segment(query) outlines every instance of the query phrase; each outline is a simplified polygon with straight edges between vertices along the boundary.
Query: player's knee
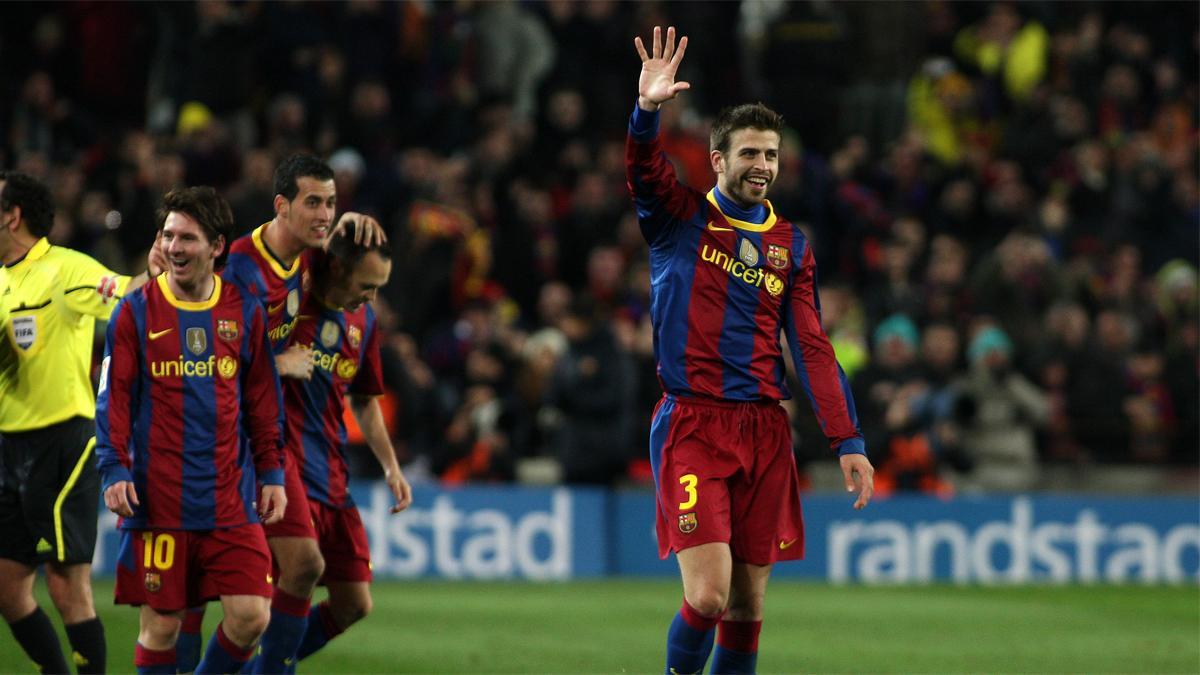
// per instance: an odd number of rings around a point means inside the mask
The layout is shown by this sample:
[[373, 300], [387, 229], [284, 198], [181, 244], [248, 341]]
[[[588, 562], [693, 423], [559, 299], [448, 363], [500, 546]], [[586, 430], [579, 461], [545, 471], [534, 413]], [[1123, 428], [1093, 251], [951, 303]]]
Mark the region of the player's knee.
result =
[[247, 646], [257, 641], [266, 630], [270, 616], [267, 604], [257, 605], [245, 606], [231, 611], [227, 610], [221, 626], [228, 638], [239, 646]]
[[86, 574], [75, 571], [48, 566], [46, 572], [47, 589], [53, 603], [66, 623], [70, 624], [87, 620], [95, 616], [90, 580]]
[[687, 601], [696, 612], [704, 616], [710, 617], [719, 615], [725, 611], [728, 601], [728, 593], [716, 588], [701, 588], [688, 595]]
[[728, 610], [725, 616], [726, 619], [737, 621], [761, 621], [763, 617], [764, 599], [764, 594], [759, 592], [744, 594], [735, 594], [730, 600]]
[[182, 623], [179, 618], [169, 614], [162, 614], [155, 612], [145, 612], [141, 618], [141, 623], [138, 640], [143, 645], [153, 649], [168, 648], [176, 642]]
[[363, 594], [343, 599], [339, 602], [331, 604], [331, 609], [339, 626], [344, 630], [353, 624], [365, 618], [373, 610], [373, 603], [369, 594]]

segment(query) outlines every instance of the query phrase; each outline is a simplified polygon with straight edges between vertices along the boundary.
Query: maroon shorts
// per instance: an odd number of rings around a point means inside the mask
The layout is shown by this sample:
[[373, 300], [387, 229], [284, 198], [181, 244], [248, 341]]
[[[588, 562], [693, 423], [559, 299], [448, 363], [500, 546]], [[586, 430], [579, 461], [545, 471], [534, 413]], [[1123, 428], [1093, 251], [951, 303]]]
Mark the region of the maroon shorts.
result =
[[314, 499], [309, 501], [309, 508], [316, 528], [320, 550], [326, 564], [322, 583], [330, 581], [355, 582], [371, 582], [372, 576], [368, 539], [357, 507], [335, 508]]
[[803, 558], [804, 546], [799, 481], [792, 447], [790, 424], [785, 410], [775, 402], [736, 403], [666, 396], [657, 404], [652, 421], [650, 449], [656, 484], [659, 557], [701, 544], [717, 542], [728, 543], [735, 561], [758, 565]]
[[306, 490], [301, 477], [299, 464], [290, 454], [286, 460], [284, 469], [285, 481], [284, 485], [287, 502], [283, 519], [271, 525], [263, 526], [267, 538], [282, 537], [300, 537], [316, 539], [317, 536], [310, 512]]
[[255, 595], [268, 598], [272, 597], [271, 559], [262, 527], [256, 523], [232, 528], [202, 531], [172, 530], [122, 530], [115, 591], [116, 604], [146, 605], [163, 612], [182, 610], [228, 595]]

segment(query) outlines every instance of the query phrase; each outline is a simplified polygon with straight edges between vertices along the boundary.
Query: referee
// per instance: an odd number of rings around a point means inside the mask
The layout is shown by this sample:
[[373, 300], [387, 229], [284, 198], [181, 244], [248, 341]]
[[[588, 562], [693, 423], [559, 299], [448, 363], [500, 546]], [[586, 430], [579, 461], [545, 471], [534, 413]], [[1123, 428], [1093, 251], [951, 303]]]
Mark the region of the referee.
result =
[[50, 191], [33, 177], [19, 172], [0, 172], [0, 287], [0, 485], [0, 611], [17, 641], [42, 673], [69, 673], [54, 627], [32, 595], [36, 569], [44, 563], [48, 591], [64, 623], [78, 673], [104, 673], [106, 656], [104, 630], [94, 608], [90, 581], [91, 563], [96, 540], [99, 482], [93, 454], [95, 401], [90, 375], [95, 319], [106, 319], [122, 294], [146, 281], [145, 272], [134, 279], [116, 274], [85, 254], [50, 244], [46, 238], [54, 220]]

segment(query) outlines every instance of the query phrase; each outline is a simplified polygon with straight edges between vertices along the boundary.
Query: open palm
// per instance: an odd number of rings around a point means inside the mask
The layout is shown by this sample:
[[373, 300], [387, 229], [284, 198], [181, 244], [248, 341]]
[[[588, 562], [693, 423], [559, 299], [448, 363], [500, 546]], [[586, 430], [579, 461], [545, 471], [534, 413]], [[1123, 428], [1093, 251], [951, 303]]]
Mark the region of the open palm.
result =
[[676, 47], [675, 40], [675, 28], [668, 27], [665, 45], [662, 40], [661, 28], [656, 26], [653, 32], [652, 52], [648, 54], [640, 37], [635, 37], [635, 46], [642, 61], [642, 68], [638, 84], [639, 103], [650, 104], [654, 108], [673, 97], [680, 91], [690, 88], [689, 82], [675, 82], [675, 76], [687, 46], [687, 37], [682, 37]]

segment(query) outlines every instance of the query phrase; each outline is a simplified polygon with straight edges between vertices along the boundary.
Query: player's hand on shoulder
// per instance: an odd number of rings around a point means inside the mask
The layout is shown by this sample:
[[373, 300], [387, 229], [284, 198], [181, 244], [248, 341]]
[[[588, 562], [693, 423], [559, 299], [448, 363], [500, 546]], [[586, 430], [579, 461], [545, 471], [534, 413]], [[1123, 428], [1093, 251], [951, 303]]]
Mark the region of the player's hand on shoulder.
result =
[[863, 509], [873, 497], [874, 485], [873, 481], [874, 469], [865, 454], [847, 454], [839, 457], [839, 461], [844, 478], [846, 488], [848, 492], [858, 492], [858, 496], [854, 504], [854, 509]]
[[117, 481], [108, 487], [104, 492], [105, 506], [112, 512], [123, 517], [133, 517], [133, 506], [140, 505], [134, 484], [129, 481]]
[[410, 485], [400, 468], [396, 467], [385, 471], [385, 480], [396, 501], [396, 502], [391, 508], [391, 513], [397, 513], [407, 508], [412, 504], [412, 490]]
[[286, 509], [287, 499], [283, 485], [263, 485], [259, 507], [259, 515], [263, 525], [272, 525], [282, 520]]
[[280, 377], [309, 380], [313, 371], [312, 349], [307, 345], [299, 344], [292, 344], [283, 352], [276, 356], [276, 367]]

